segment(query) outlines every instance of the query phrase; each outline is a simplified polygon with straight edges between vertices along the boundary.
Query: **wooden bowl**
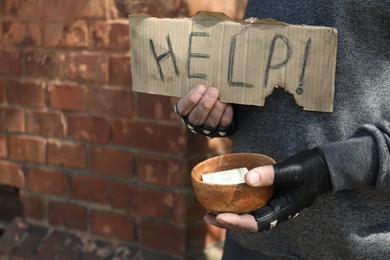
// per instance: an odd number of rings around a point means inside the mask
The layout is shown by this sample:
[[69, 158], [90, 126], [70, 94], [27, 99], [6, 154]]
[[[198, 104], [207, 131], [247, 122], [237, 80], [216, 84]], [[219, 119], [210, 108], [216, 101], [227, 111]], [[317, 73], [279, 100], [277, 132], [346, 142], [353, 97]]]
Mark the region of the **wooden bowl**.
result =
[[208, 211], [215, 214], [226, 212], [241, 214], [250, 212], [265, 205], [272, 196], [274, 190], [274, 186], [262, 187], [251, 187], [244, 183], [238, 184], [223, 185], [219, 184], [210, 184], [202, 181], [202, 174], [210, 173], [245, 167], [249, 170], [259, 166], [274, 164], [274, 160], [266, 155], [250, 153], [236, 153], [234, 154], [228, 154], [215, 157], [206, 160], [198, 164], [192, 169], [191, 176], [193, 188], [200, 204]]

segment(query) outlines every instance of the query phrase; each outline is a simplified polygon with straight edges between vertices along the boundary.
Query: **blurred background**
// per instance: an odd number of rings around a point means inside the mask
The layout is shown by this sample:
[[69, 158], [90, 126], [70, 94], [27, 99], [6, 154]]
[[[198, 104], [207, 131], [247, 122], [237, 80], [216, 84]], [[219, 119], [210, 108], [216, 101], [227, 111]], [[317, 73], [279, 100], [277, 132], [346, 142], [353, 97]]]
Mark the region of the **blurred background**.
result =
[[198, 204], [190, 182], [190, 170], [196, 163], [210, 156], [229, 152], [231, 142], [227, 139], [207, 139], [189, 133], [172, 110], [177, 98], [131, 92], [128, 14], [143, 13], [158, 17], [190, 17], [200, 10], [221, 11], [236, 19], [242, 18], [247, 0], [47, 0], [0, 0], [0, 259], [11, 259], [219, 259], [223, 246], [224, 230], [206, 225], [203, 221], [204, 209]]

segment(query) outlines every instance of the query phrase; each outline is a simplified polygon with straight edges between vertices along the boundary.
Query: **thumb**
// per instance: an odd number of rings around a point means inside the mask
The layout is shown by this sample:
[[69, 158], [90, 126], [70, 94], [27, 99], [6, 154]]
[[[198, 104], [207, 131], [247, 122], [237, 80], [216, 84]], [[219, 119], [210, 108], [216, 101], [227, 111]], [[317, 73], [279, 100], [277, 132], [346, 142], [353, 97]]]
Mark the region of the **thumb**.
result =
[[269, 186], [273, 184], [274, 180], [274, 169], [273, 165], [266, 165], [268, 166], [263, 166], [251, 169], [251, 170], [246, 173], [245, 178], [246, 184], [250, 186], [257, 187]]

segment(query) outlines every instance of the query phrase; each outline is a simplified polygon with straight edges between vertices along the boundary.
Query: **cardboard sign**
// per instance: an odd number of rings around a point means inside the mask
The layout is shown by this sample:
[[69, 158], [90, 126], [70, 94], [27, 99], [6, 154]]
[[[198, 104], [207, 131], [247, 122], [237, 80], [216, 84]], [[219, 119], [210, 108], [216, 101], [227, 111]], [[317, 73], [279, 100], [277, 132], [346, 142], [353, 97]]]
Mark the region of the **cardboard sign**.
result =
[[222, 14], [214, 13], [199, 13], [193, 18], [170, 19], [166, 18], [155, 18], [144, 15], [129, 15], [132, 82], [134, 91], [181, 97], [198, 84], [217, 87], [220, 92], [220, 101], [225, 102], [263, 106], [266, 97], [272, 93], [274, 87], [282, 87], [294, 96], [297, 104], [307, 110], [332, 112], [333, 104], [337, 41], [337, 32], [336, 28], [299, 25], [290, 25], [272, 20], [263, 20], [251, 19], [239, 22], [231, 20]]

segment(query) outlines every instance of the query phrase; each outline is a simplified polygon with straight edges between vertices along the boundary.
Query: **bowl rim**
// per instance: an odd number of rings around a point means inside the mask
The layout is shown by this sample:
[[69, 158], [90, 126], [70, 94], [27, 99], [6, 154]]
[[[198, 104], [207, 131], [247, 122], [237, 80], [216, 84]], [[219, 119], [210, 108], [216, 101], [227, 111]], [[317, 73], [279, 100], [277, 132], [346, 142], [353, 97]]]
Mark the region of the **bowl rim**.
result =
[[276, 163], [275, 159], [267, 155], [259, 153], [245, 152], [240, 152], [238, 153], [230, 153], [216, 156], [208, 158], [198, 163], [192, 168], [191, 173], [191, 180], [197, 183], [200, 183], [204, 185], [213, 186], [225, 186], [232, 187], [236, 186], [247, 185], [246, 183], [232, 184], [218, 184], [206, 183], [195, 178], [194, 177], [194, 169], [199, 167], [203, 164], [207, 163], [208, 161], [217, 159], [221, 157], [226, 157], [226, 156], [230, 157], [238, 155], [243, 155], [260, 156], [268, 159], [272, 162], [271, 165]]

